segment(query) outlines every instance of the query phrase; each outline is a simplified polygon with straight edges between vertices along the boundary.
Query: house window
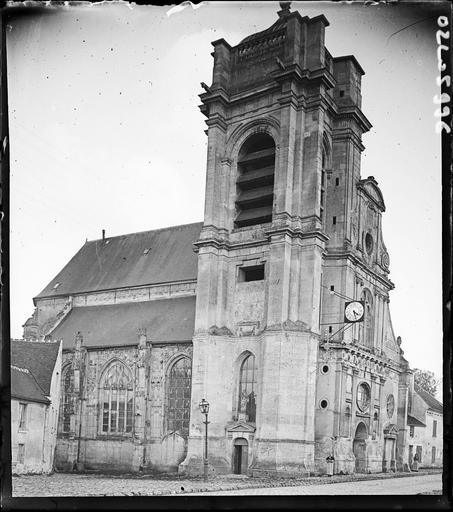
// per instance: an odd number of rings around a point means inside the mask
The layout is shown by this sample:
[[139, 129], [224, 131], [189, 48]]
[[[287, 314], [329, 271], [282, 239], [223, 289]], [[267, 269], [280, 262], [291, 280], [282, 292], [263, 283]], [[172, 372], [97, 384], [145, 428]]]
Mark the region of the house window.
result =
[[25, 403], [19, 403], [19, 430], [25, 430], [27, 426], [27, 404]]
[[414, 427], [415, 426], [411, 425], [409, 431], [409, 435], [412, 439], [414, 436]]
[[24, 464], [25, 449], [25, 445], [23, 444], [18, 444], [18, 463], [20, 464]]
[[369, 386], [365, 383], [361, 383], [358, 387], [357, 392], [357, 405], [361, 412], [365, 412], [368, 408], [370, 403], [370, 396], [371, 394]]
[[434, 445], [432, 448], [432, 464], [434, 464], [436, 460], [436, 448]]
[[132, 432], [133, 418], [133, 382], [130, 370], [123, 364], [119, 362], [113, 362], [105, 372], [101, 382], [100, 391], [102, 433], [109, 434], [123, 434]]
[[245, 141], [238, 155], [238, 170], [236, 208], [238, 212], [234, 223], [237, 228], [271, 222], [272, 217], [274, 190], [275, 146], [274, 140], [269, 134], [259, 133], [251, 136]]
[[74, 372], [72, 366], [68, 366], [64, 374], [63, 379], [63, 388], [62, 411], [62, 419], [63, 427], [62, 425], [63, 432], [69, 432], [71, 428], [71, 415], [73, 412], [73, 399], [72, 395], [74, 388]]
[[432, 435], [433, 437], [437, 437], [437, 421], [435, 420], [433, 420], [433, 431]]
[[241, 365], [239, 385], [239, 405], [238, 409], [239, 413], [245, 414], [247, 422], [256, 422], [256, 389], [257, 369], [254, 355], [250, 354], [246, 358]]
[[182, 436], [188, 436], [189, 432], [191, 396], [191, 368], [192, 364], [190, 359], [186, 357], [180, 357], [171, 367], [169, 371], [167, 385], [167, 398], [166, 402], [167, 406], [166, 416], [167, 420], [167, 431], [178, 431]]

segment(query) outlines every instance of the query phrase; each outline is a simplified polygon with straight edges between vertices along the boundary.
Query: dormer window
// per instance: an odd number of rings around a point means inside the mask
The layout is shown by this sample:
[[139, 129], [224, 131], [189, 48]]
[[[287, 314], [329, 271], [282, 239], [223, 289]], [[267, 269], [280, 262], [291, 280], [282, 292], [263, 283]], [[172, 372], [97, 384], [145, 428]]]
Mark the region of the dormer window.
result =
[[238, 158], [237, 197], [236, 202], [237, 214], [234, 226], [238, 228], [272, 222], [274, 185], [275, 153], [275, 142], [268, 134], [260, 133], [251, 136], [245, 142], [240, 150]]

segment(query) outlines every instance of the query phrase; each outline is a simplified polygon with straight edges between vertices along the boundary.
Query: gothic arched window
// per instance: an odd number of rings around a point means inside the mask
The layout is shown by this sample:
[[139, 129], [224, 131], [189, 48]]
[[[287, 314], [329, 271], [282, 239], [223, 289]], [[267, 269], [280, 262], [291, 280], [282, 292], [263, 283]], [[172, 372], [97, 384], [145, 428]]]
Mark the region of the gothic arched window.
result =
[[167, 408], [166, 415], [167, 431], [178, 431], [182, 436], [187, 436], [189, 432], [191, 396], [191, 360], [187, 357], [181, 357], [171, 365], [168, 375], [167, 386], [167, 395], [166, 404]]
[[373, 325], [374, 321], [373, 308], [373, 300], [371, 292], [367, 289], [364, 289], [361, 296], [361, 300], [364, 302], [365, 308], [364, 317], [364, 321], [360, 324], [359, 339], [362, 344], [372, 348], [374, 344], [374, 338], [373, 340], [374, 332]]
[[62, 384], [62, 398], [61, 402], [62, 406], [62, 432], [70, 432], [71, 428], [71, 416], [73, 412], [73, 399], [72, 395], [74, 388], [74, 373], [72, 365], [68, 365], [63, 373]]
[[243, 360], [240, 370], [239, 385], [239, 399], [238, 410], [239, 414], [245, 415], [245, 420], [249, 422], [256, 422], [256, 398], [257, 376], [257, 370], [255, 357], [252, 353]]
[[104, 373], [100, 385], [101, 423], [101, 432], [107, 434], [120, 434], [132, 432], [133, 418], [133, 384], [132, 373], [125, 365], [118, 361], [111, 364]]
[[235, 220], [235, 227], [241, 227], [271, 222], [272, 218], [274, 185], [275, 151], [275, 144], [273, 138], [265, 133], [258, 133], [249, 137], [242, 146], [238, 156], [238, 164], [237, 191], [236, 206], [238, 213]]

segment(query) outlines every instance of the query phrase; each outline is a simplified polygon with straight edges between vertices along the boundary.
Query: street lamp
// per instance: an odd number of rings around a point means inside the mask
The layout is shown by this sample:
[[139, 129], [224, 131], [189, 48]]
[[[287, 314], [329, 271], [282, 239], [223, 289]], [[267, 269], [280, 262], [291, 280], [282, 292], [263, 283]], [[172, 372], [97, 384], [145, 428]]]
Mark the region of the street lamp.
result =
[[199, 404], [199, 408], [201, 413], [205, 415], [205, 421], [203, 422], [205, 425], [205, 434], [204, 455], [204, 480], [206, 481], [208, 478], [208, 425], [208, 421], [209, 403], [203, 398]]

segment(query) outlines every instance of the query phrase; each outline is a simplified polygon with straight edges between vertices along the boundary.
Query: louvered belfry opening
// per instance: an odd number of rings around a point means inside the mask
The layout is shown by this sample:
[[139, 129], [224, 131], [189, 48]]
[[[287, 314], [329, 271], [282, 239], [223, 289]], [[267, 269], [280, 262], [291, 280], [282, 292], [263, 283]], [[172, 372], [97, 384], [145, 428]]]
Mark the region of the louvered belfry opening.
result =
[[253, 135], [246, 140], [239, 153], [238, 162], [237, 196], [236, 205], [238, 213], [235, 222], [237, 228], [265, 223], [272, 221], [275, 156], [275, 144], [272, 137], [263, 133]]

